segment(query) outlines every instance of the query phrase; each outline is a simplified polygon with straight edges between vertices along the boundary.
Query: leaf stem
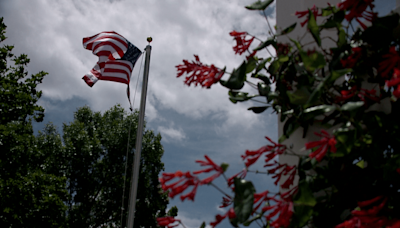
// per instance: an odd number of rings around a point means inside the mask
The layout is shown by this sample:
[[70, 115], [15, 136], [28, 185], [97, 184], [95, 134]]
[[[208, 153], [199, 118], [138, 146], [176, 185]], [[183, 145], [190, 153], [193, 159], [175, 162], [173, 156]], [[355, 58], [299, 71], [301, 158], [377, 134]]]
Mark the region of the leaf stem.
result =
[[270, 174], [268, 172], [264, 172], [256, 170], [255, 171], [251, 170], [247, 170], [247, 172], [253, 172], [257, 174], [257, 173], [264, 174]]
[[263, 14], [267, 22], [270, 32], [270, 34], [275, 35], [272, 29], [267, 16], [265, 13], [265, 10], [263, 10]]
[[225, 192], [213, 183], [211, 182], [208, 184], [214, 187], [223, 194], [231, 198], [233, 197], [231, 196]]
[[[263, 223], [263, 225], [260, 225], [258, 219], [254, 221], [262, 228], [263, 227], [265, 227]], [[261, 219], [261, 221], [262, 221], [262, 220]]]
[[257, 85], [247, 80], [245, 81], [253, 88], [257, 90], [258, 90]]
[[179, 223], [185, 228], [186, 228], [186, 227], [180, 220]]
[[269, 103], [257, 100], [256, 100], [252, 98], [250, 100], [258, 102], [264, 104], [269, 104]]

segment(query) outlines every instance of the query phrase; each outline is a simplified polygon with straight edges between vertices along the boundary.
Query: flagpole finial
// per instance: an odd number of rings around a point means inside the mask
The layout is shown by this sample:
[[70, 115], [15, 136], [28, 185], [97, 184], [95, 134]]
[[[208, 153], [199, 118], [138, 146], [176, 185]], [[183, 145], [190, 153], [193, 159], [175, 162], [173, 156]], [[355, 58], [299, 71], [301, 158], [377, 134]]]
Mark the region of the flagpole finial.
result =
[[152, 41], [152, 37], [147, 37], [147, 40], [150, 44]]

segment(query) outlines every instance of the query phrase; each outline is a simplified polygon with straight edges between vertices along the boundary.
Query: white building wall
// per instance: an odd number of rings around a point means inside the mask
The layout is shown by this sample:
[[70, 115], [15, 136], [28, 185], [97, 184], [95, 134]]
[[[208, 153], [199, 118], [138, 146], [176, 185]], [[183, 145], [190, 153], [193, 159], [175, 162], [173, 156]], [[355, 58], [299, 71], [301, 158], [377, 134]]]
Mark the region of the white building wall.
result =
[[[276, 16], [278, 31], [287, 27], [297, 22], [296, 28], [286, 36], [282, 36], [278, 37], [278, 42], [283, 43], [291, 43], [290, 38], [298, 40], [307, 32], [307, 24], [303, 27], [301, 27], [300, 23], [307, 19], [307, 16], [299, 19], [295, 15], [295, 11], [303, 11], [313, 7], [314, 5], [318, 7], [327, 7], [328, 2], [332, 5], [336, 5], [341, 1], [339, 0], [279, 0], [276, 3]], [[293, 151], [303, 155], [307, 152], [304, 147], [305, 143], [312, 141], [319, 140], [319, 137], [315, 136], [312, 132], [318, 132], [322, 129], [315, 125], [309, 127], [308, 132], [305, 138], [303, 138], [303, 128], [299, 128], [291, 135], [289, 139], [286, 139], [283, 143], [288, 146], [292, 146]], [[328, 48], [334, 45], [334, 42], [329, 39], [322, 39], [328, 36], [336, 40], [337, 38], [337, 30], [334, 29], [330, 31], [325, 31], [321, 33], [322, 45], [324, 48]], [[299, 160], [296, 156], [282, 155], [279, 158], [280, 164], [297, 165]], [[314, 40], [309, 32], [302, 40], [301, 44], [305, 44]], [[278, 120], [278, 137], [283, 134], [283, 123]], [[317, 46], [308, 46], [304, 49], [312, 49]], [[296, 177], [294, 183], [296, 186], [298, 182], [298, 177]], [[317, 18], [318, 25], [322, 22], [320, 18]], [[282, 177], [281, 184], [287, 179]], [[400, 2], [400, 0], [396, 1]]]

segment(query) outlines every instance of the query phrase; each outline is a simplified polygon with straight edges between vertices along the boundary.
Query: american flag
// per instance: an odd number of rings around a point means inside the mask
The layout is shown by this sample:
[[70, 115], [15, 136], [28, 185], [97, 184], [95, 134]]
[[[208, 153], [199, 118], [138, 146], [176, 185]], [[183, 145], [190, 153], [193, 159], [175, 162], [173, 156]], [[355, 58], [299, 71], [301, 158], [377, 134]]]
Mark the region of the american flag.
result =
[[98, 56], [99, 60], [93, 68], [82, 79], [91, 87], [99, 80], [105, 80], [118, 82], [127, 84], [129, 87], [130, 77], [131, 73], [136, 62], [142, 53], [137, 47], [132, 44], [122, 36], [113, 31], [108, 32], [102, 32], [90, 37], [83, 38], [83, 44], [84, 48], [91, 50], [93, 54]]

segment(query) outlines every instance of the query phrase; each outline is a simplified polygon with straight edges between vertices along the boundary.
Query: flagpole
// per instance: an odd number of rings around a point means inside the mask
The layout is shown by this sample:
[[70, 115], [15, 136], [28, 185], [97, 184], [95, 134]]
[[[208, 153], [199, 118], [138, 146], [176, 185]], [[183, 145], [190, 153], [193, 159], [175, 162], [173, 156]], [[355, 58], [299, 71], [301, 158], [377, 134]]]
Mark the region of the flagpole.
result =
[[134, 222], [135, 209], [136, 203], [137, 191], [139, 176], [140, 160], [142, 145], [143, 134], [144, 118], [147, 90], [150, 59], [151, 50], [151, 46], [147, 45], [145, 49], [146, 53], [145, 60], [145, 66], [144, 70], [142, 87], [141, 100], [139, 114], [139, 118], [136, 139], [136, 147], [134, 155], [134, 162], [132, 170], [131, 188], [129, 200], [129, 212], [128, 217], [127, 228], [133, 228]]

